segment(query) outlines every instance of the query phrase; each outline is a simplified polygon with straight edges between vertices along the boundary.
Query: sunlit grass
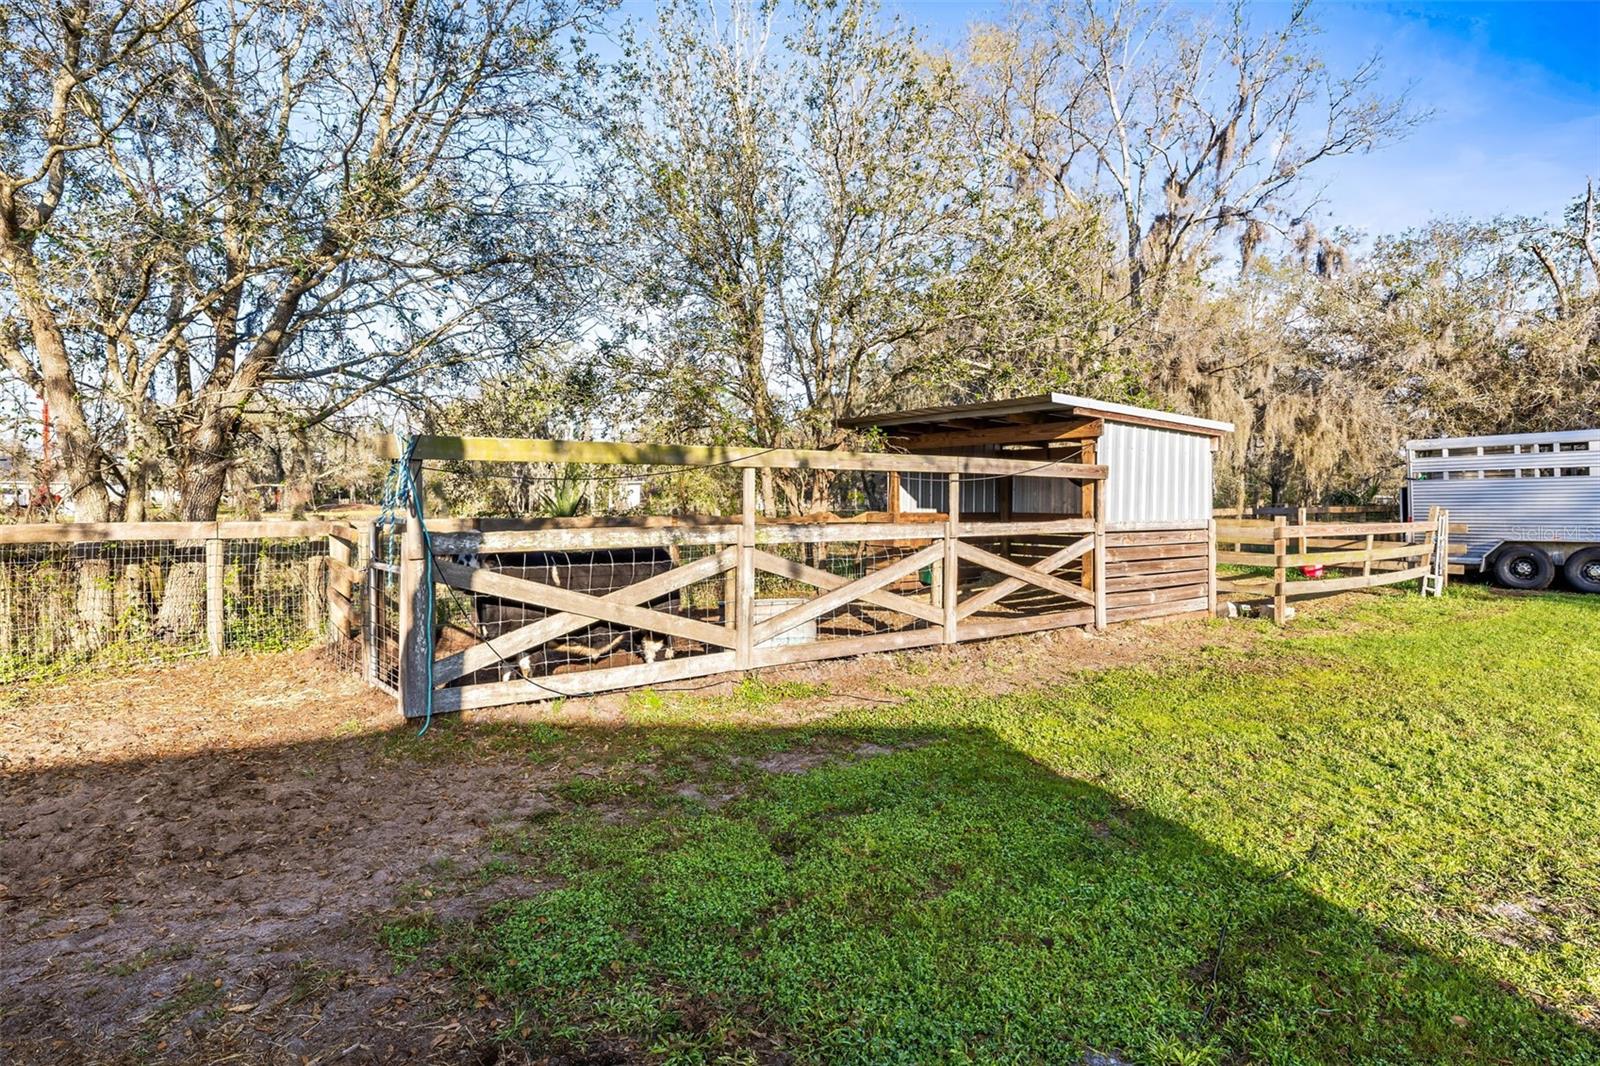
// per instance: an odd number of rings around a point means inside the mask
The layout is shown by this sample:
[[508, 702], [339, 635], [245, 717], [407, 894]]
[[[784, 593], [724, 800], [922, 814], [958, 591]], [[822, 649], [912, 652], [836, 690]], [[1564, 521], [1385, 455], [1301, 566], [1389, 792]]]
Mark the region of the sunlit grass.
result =
[[[1600, 600], [1571, 596], [1508, 599], [1466, 588], [1442, 600], [1372, 596], [1279, 633], [1259, 622], [1259, 640], [1146, 669], [1116, 669], [1025, 694], [985, 697], [981, 679], [890, 703], [854, 706], [802, 731], [725, 724], [727, 714], [820, 694], [751, 683], [729, 697], [639, 696], [637, 726], [607, 739], [617, 763], [563, 793], [564, 807], [496, 845], [556, 888], [502, 905], [432, 948], [456, 958], [465, 990], [486, 992], [520, 1019], [506, 1039], [581, 1047], [619, 1041], [661, 1062], [753, 1061], [775, 1049], [799, 1062], [1083, 1062], [1090, 1053], [1130, 1063], [1339, 1062], [1600, 1063]], [[532, 757], [561, 742], [529, 736]]]

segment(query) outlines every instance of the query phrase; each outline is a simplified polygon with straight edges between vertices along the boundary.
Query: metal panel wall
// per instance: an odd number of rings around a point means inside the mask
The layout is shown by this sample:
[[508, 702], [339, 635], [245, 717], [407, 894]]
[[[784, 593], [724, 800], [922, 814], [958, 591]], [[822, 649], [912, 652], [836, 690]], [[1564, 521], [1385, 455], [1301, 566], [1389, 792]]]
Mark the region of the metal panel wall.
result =
[[1600, 542], [1600, 475], [1577, 477], [1452, 480], [1411, 480], [1408, 486], [1412, 520], [1426, 519], [1430, 506], [1448, 508], [1451, 523], [1466, 523], [1468, 531], [1451, 539], [1468, 547], [1455, 559], [1478, 564], [1499, 542], [1515, 542], [1583, 544]]
[[1211, 518], [1213, 460], [1210, 437], [1171, 430], [1107, 421], [1098, 448], [1098, 461], [1108, 467], [1106, 521], [1111, 524], [1161, 522], [1204, 524]]

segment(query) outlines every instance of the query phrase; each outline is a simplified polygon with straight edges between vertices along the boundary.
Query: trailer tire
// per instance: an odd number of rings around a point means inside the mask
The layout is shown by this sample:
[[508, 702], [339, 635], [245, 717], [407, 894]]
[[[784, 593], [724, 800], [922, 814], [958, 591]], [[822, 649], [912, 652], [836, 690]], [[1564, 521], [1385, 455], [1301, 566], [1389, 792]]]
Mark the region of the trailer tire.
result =
[[1529, 545], [1511, 545], [1500, 551], [1495, 557], [1493, 564], [1493, 573], [1497, 583], [1508, 588], [1526, 591], [1537, 591], [1545, 589], [1551, 584], [1555, 574], [1555, 566], [1544, 551]]
[[1583, 592], [1600, 594], [1600, 548], [1589, 548], [1570, 554], [1564, 566], [1564, 575], [1567, 581], [1574, 589]]

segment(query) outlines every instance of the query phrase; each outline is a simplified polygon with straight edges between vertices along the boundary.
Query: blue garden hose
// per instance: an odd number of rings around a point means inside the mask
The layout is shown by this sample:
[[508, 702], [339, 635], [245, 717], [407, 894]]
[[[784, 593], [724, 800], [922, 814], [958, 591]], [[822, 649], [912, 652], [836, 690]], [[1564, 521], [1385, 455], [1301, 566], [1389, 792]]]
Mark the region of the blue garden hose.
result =
[[[407, 514], [417, 522], [422, 541], [424, 565], [424, 586], [427, 592], [424, 624], [431, 643], [435, 620], [435, 586], [433, 570], [434, 565], [430, 534], [423, 519], [421, 494], [415, 480], [411, 465], [417, 441], [416, 437], [408, 437], [401, 458], [392, 462], [385, 480], [379, 525], [394, 528], [400, 524], [399, 514]], [[431, 724], [434, 701], [434, 662], [431, 647], [427, 660], [427, 678], [424, 723], [416, 736], [423, 737]]]

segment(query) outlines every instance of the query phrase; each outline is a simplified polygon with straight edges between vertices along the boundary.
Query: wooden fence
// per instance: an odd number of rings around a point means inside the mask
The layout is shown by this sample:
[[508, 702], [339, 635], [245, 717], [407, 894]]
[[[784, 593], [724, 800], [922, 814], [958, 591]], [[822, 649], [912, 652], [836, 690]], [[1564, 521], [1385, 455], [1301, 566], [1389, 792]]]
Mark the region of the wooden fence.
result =
[[[1441, 594], [1448, 576], [1448, 537], [1466, 527], [1449, 524], [1447, 512], [1435, 508], [1427, 522], [1371, 522], [1295, 523], [1280, 515], [1268, 520], [1216, 520], [1216, 563], [1222, 567], [1270, 568], [1271, 575], [1225, 574], [1218, 577], [1218, 599], [1238, 603], [1271, 604], [1273, 616], [1281, 625], [1287, 618], [1287, 605], [1293, 600], [1417, 580], [1423, 593]], [[1329, 570], [1341, 576], [1320, 577]], [[1304, 574], [1306, 580], [1294, 580], [1297, 573]]]
[[198, 654], [220, 655], [230, 647], [282, 648], [325, 637], [352, 644], [360, 638], [361, 621], [357, 533], [349, 524], [323, 521], [283, 522], [57, 523], [0, 526], [0, 678], [18, 679], [102, 664], [163, 660]]
[[1370, 504], [1308, 505], [1304, 504], [1276, 505], [1258, 503], [1247, 506], [1222, 507], [1214, 510], [1214, 517], [1223, 522], [1240, 522], [1256, 520], [1268, 520], [1280, 516], [1287, 518], [1290, 525], [1303, 525], [1313, 521], [1329, 521], [1342, 523], [1361, 522], [1387, 522], [1401, 520], [1398, 502]]
[[[532, 528], [508, 529], [503, 521], [472, 530], [447, 521], [407, 521], [396, 558], [378, 560], [396, 574], [394, 689], [406, 716], [549, 699], [779, 665], [1077, 626], [1100, 628], [1119, 621], [1212, 611], [1215, 598], [1210, 523], [1109, 529], [1103, 520], [1104, 466], [1001, 458], [609, 445], [602, 443], [422, 438], [412, 456], [416, 478], [424, 458], [718, 466], [741, 471], [741, 513], [697, 518], [550, 520]], [[770, 468], [942, 477], [948, 482], [941, 513], [771, 517], [758, 508], [757, 471]], [[1084, 514], [1013, 519], [961, 513], [963, 478], [1065, 477], [1083, 482]], [[423, 624], [431, 601], [437, 622], [433, 632]]]

